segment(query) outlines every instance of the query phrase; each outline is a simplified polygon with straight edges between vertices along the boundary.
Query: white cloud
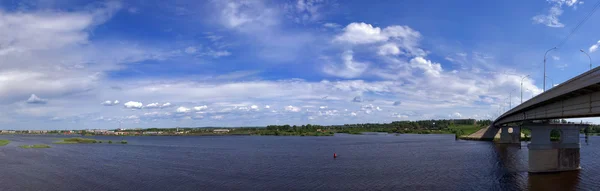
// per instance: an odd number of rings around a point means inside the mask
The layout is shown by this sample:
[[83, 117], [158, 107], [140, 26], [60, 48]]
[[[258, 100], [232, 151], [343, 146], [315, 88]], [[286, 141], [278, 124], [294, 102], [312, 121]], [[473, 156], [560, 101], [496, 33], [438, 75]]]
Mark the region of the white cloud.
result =
[[124, 105], [125, 108], [136, 109], [140, 109], [144, 106], [143, 105], [141, 102], [129, 101], [130, 102], [126, 102]]
[[397, 113], [393, 113], [392, 116], [392, 117], [396, 118], [405, 119], [409, 117], [408, 115], [401, 114]]
[[362, 109], [365, 113], [369, 114], [373, 112], [374, 111], [379, 111], [383, 110], [378, 107], [371, 104], [369, 104], [361, 106], [361, 111]]
[[148, 103], [145, 107], [144, 105], [144, 108], [159, 108], [159, 103], [151, 103], [149, 105]]
[[553, 61], [554, 60], [558, 60], [556, 61], [560, 60], [560, 57], [556, 56], [552, 56]]
[[415, 68], [419, 68], [423, 70], [425, 74], [429, 75], [430, 76], [439, 77], [442, 71], [442, 67], [441, 66], [439, 63], [434, 63], [421, 57], [418, 57], [411, 59], [410, 64], [411, 62], [411, 66]]
[[211, 116], [212, 119], [218, 119], [216, 120], [222, 119], [225, 117], [222, 115], [217, 115], [215, 116]]
[[343, 64], [342, 65], [330, 63], [326, 65], [325, 64], [324, 72], [330, 75], [335, 76], [346, 78], [355, 78], [360, 76], [368, 67], [368, 63], [355, 61], [353, 57], [353, 52], [351, 51], [346, 51], [341, 55], [341, 59]]
[[352, 23], [344, 28], [344, 33], [336, 37], [334, 41], [342, 42], [346, 42], [354, 44], [365, 44], [386, 41], [389, 37], [383, 35], [379, 27], [373, 27], [372, 25], [364, 23]]
[[379, 47], [378, 55], [379, 54], [380, 55], [386, 56], [387, 55], [397, 55], [401, 54], [401, 52], [399, 48], [393, 43], [387, 43]]
[[31, 95], [27, 100], [26, 102], [30, 104], [46, 104], [48, 100], [40, 98], [34, 94], [31, 94]]
[[227, 56], [231, 55], [231, 52], [224, 50], [215, 51], [211, 49], [204, 53], [202, 54], [205, 55], [210, 56], [216, 58]]
[[196, 111], [200, 111], [205, 110], [209, 107], [205, 105], [201, 105], [203, 106], [196, 106], [192, 108]]
[[532, 18], [533, 22], [536, 24], [543, 24], [549, 27], [553, 27], [560, 28], [565, 26], [564, 24], [559, 21], [559, 16], [561, 16], [564, 12], [562, 8], [564, 4], [565, 5], [569, 7], [573, 7], [576, 10], [577, 0], [548, 0], [546, 1], [552, 5], [552, 6], [548, 11], [548, 13], [544, 15], [544, 14], [537, 15]]
[[322, 25], [327, 28], [332, 28], [336, 29], [341, 27], [342, 26], [336, 23], [326, 23]]
[[119, 103], [119, 101], [117, 100], [113, 101], [107, 100], [103, 102], [102, 105], [107, 106], [111, 106], [118, 105]]
[[185, 52], [189, 54], [193, 54], [197, 52], [197, 49], [195, 47], [191, 46], [190, 46], [186, 48], [185, 51]]
[[298, 107], [293, 106], [289, 105], [290, 106], [285, 107], [285, 111], [294, 112], [300, 112], [301, 109]]
[[451, 113], [450, 117], [455, 118], [462, 118], [462, 115], [458, 112], [456, 112], [452, 114]]
[[161, 108], [163, 108], [171, 107], [173, 105], [169, 102], [163, 104], [162, 103]]
[[187, 113], [191, 111], [191, 109], [181, 106], [182, 107], [178, 107], [176, 110], [177, 113]]
[[215, 1], [218, 10], [220, 8], [221, 22], [225, 27], [232, 28], [250, 27], [263, 26], [268, 26], [277, 24], [275, 15], [275, 11], [270, 8], [265, 6], [262, 1], [234, 1], [224, 0], [222, 1]]
[[285, 6], [289, 11], [291, 16], [296, 23], [302, 23], [313, 22], [319, 20], [322, 16], [321, 12], [326, 5], [324, 0], [297, 0], [295, 4], [289, 4]]
[[590, 45], [589, 52], [591, 53], [596, 51], [600, 45], [600, 39], [597, 43], [596, 41], [596, 44], [595, 44], [591, 46]]
[[335, 37], [334, 41], [338, 42], [354, 44], [368, 44], [387, 41], [391, 39], [398, 39], [407, 43], [412, 43], [409, 41], [413, 41], [418, 39], [421, 37], [420, 33], [414, 30], [407, 26], [401, 26], [395, 25], [386, 27], [382, 31], [382, 29], [378, 27], [374, 27], [370, 24], [362, 23], [351, 23], [345, 27], [343, 33]]
[[263, 108], [268, 109], [271, 107], [268, 105], [267, 105]]

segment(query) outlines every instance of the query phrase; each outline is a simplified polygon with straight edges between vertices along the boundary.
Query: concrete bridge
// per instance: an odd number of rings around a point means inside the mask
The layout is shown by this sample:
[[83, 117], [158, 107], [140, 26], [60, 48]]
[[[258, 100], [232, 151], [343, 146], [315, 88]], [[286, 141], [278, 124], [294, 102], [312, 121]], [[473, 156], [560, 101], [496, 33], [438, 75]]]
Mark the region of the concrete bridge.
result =
[[[574, 170], [580, 169], [580, 155], [579, 130], [586, 125], [568, 124], [551, 124], [549, 121], [553, 119], [562, 119], [600, 116], [600, 67], [597, 67], [548, 90], [500, 115], [493, 123], [493, 127], [500, 129], [501, 133], [500, 143], [519, 143], [519, 137], [521, 128], [527, 128], [531, 129], [531, 141], [528, 146], [529, 150], [529, 172], [548, 172]], [[553, 129], [557, 130], [561, 133], [559, 142], [550, 142], [550, 134]]]

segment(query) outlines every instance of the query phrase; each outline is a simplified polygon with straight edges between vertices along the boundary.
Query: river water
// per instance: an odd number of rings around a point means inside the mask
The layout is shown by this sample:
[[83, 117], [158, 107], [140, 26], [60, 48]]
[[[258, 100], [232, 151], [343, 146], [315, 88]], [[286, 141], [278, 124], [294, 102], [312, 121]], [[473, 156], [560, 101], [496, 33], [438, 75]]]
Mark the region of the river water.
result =
[[[581, 139], [581, 171], [545, 174], [529, 174], [527, 170], [528, 158], [527, 143], [522, 142], [521, 146], [502, 146], [487, 142], [454, 140], [454, 135], [353, 135], [337, 134], [331, 137], [228, 136], [198, 137], [126, 137], [130, 144], [93, 144], [53, 145], [48, 149], [20, 149], [17, 145], [42, 143], [51, 144], [58, 137], [46, 136], [0, 136], [0, 139], [10, 139], [12, 143], [0, 148], [0, 190], [202, 190], [600, 190], [600, 137], [590, 137], [588, 141]], [[95, 137], [96, 139], [118, 141], [121, 137]], [[333, 159], [334, 151], [339, 156]]]

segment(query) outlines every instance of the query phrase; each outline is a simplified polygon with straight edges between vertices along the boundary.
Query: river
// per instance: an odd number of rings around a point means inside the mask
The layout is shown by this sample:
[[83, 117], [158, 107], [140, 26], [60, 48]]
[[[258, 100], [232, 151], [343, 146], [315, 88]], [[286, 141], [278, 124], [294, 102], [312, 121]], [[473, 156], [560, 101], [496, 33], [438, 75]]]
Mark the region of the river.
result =
[[[0, 148], [0, 190], [217, 190], [574, 190], [600, 190], [600, 184], [600, 137], [590, 137], [588, 141], [581, 139], [581, 171], [545, 174], [531, 174], [527, 173], [528, 153], [525, 141], [519, 146], [502, 146], [487, 142], [454, 140], [454, 135], [355, 135], [337, 134], [330, 137], [235, 136], [171, 137], [162, 136], [148, 137], [125, 137], [130, 144], [82, 144], [62, 145], [51, 144], [56, 138], [52, 136], [0, 136], [0, 139], [10, 139], [12, 143]], [[17, 145], [48, 143], [53, 148], [45, 149], [20, 149]], [[94, 137], [100, 140], [120, 141], [120, 137]], [[333, 159], [334, 151], [339, 156]]]

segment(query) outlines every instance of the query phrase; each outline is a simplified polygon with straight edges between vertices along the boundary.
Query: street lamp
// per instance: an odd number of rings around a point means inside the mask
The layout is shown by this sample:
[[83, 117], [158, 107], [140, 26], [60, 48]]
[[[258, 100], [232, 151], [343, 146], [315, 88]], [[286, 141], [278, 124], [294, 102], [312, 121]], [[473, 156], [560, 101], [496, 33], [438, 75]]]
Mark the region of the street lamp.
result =
[[[550, 89], [554, 87], [554, 84], [553, 79], [547, 76], [544, 76], [547, 78], [551, 80], [552, 84]], [[545, 87], [544, 86], [544, 88], [545, 88]]]
[[522, 77], [521, 84], [520, 92], [521, 90], [520, 94], [521, 93], [520, 97], [521, 101], [521, 105], [523, 101], [523, 91], [522, 90], [523, 86], [523, 82], [524, 78], [529, 77], [529, 75]]
[[[545, 55], [544, 56], [544, 77], [546, 76], [546, 57], [548, 52], [552, 50], [557, 49], [557, 47], [554, 47], [546, 51]], [[544, 79], [544, 92], [546, 87], [546, 82], [545, 77]]]
[[580, 49], [581, 52], [587, 55], [590, 61], [590, 71], [592, 68], [592, 60], [588, 53], [587, 53], [582, 49]]

